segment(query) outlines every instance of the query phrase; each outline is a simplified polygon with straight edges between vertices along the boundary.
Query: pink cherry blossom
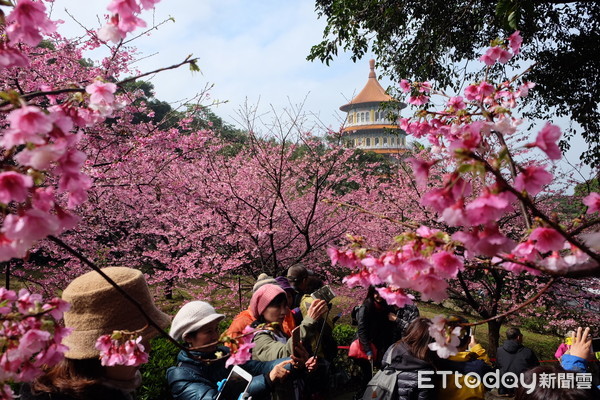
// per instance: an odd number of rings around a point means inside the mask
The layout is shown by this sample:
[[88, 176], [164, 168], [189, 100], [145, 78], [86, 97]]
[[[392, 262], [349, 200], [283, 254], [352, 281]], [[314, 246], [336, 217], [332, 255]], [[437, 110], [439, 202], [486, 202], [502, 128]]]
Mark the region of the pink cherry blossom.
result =
[[39, 170], [44, 170], [50, 167], [51, 163], [55, 162], [63, 156], [66, 150], [67, 141], [61, 140], [59, 142], [36, 147], [30, 150], [26, 148], [17, 154], [15, 158], [20, 164], [32, 167]]
[[505, 212], [511, 208], [511, 202], [513, 195], [507, 192], [504, 192], [497, 194], [488, 191], [465, 206], [465, 209], [470, 225], [484, 224], [490, 221], [494, 221], [498, 218]]
[[345, 251], [341, 251], [335, 248], [331, 247], [327, 249], [327, 253], [332, 261], [332, 266], [337, 264], [353, 269], [357, 268], [361, 266], [361, 260], [357, 257], [353, 251], [349, 250]]
[[599, 194], [595, 192], [591, 192], [588, 196], [584, 197], [582, 201], [584, 205], [588, 206], [587, 212], [585, 213], [590, 214], [596, 212], [600, 210], [600, 194]]
[[6, 18], [7, 26], [5, 31], [12, 42], [22, 41], [31, 46], [36, 46], [42, 39], [41, 33], [50, 34], [56, 30], [56, 24], [48, 18], [45, 7], [42, 2], [38, 1], [24, 0], [17, 0], [15, 7], [12, 11]]
[[408, 99], [408, 103], [413, 105], [417, 105], [417, 106], [425, 104], [429, 101], [430, 97], [423, 94], [420, 94], [416, 96], [410, 96]]
[[407, 294], [401, 289], [394, 289], [386, 286], [384, 287], [377, 287], [376, 290], [384, 300], [385, 299], [387, 304], [391, 305], [395, 305], [399, 307], [403, 307], [408, 304], [412, 304], [413, 302], [414, 296]]
[[411, 157], [404, 160], [411, 164], [416, 180], [417, 184], [421, 186], [425, 186], [429, 177], [429, 171], [432, 166], [435, 165], [436, 161], [427, 161], [420, 159], [415, 158]]
[[413, 288], [421, 293], [421, 300], [426, 301], [433, 300], [431, 301], [440, 302], [446, 299], [448, 296], [446, 291], [448, 287], [448, 282], [433, 272], [420, 274], [415, 281], [413, 285]]
[[466, 108], [466, 105], [462, 96], [456, 96], [450, 98], [447, 103], [447, 107], [452, 108], [456, 110], [462, 110]]
[[552, 160], [559, 160], [562, 156], [560, 149], [557, 144], [557, 142], [561, 135], [561, 132], [559, 127], [548, 122], [546, 124], [539, 133], [534, 144], [533, 145], [538, 147], [546, 153], [548, 157]]
[[43, 136], [52, 130], [52, 121], [41, 109], [35, 106], [24, 106], [10, 112], [6, 118], [10, 124], [10, 129], [4, 132], [1, 145], [8, 148], [29, 142], [36, 144], [45, 144]]
[[252, 342], [247, 342], [240, 345], [239, 346], [236, 351], [231, 353], [225, 364], [226, 367], [229, 367], [231, 365], [241, 365], [252, 359], [251, 349], [257, 344]]
[[528, 192], [532, 196], [534, 196], [540, 192], [543, 188], [545, 186], [551, 183], [554, 177], [550, 172], [546, 171], [544, 167], [536, 166], [530, 166], [523, 169], [523, 171], [516, 177], [514, 187], [519, 190]]
[[446, 251], [441, 251], [436, 253], [431, 256], [431, 262], [435, 268], [436, 273], [443, 278], [455, 278], [459, 271], [463, 270], [464, 266], [462, 261], [456, 256]]
[[464, 91], [465, 98], [469, 100], [476, 100], [479, 94], [479, 89], [478, 85], [473, 84], [468, 86], [467, 86]]
[[139, 4], [138, 4], [136, 0], [112, 0], [107, 7], [108, 10], [114, 14], [118, 14], [127, 15], [141, 12], [141, 8]]
[[508, 253], [515, 247], [515, 243], [500, 232], [495, 224], [488, 224], [483, 229], [479, 228], [475, 228], [469, 231], [460, 231], [453, 234], [452, 239], [462, 242], [469, 252], [469, 257], [481, 255], [492, 257], [501, 252]]
[[23, 53], [16, 49], [10, 46], [5, 41], [0, 41], [0, 67], [6, 68], [13, 67], [27, 67], [29, 64], [29, 60]]
[[467, 217], [465, 212], [463, 199], [461, 198], [454, 204], [444, 209], [440, 218], [440, 220], [453, 227], [463, 226], [466, 220], [467, 222]]
[[382, 282], [377, 275], [373, 274], [367, 269], [362, 269], [358, 272], [344, 277], [342, 282], [350, 288], [359, 287], [368, 287], [371, 285], [377, 285], [382, 283]]
[[90, 94], [90, 102], [93, 104], [111, 104], [115, 101], [114, 94], [117, 88], [117, 86], [113, 83], [96, 80], [91, 84], [86, 87], [86, 92]]
[[56, 216], [37, 209], [29, 209], [21, 215], [10, 214], [6, 216], [2, 229], [3, 232], [8, 239], [25, 241], [27, 243], [42, 239], [49, 235], [57, 233], [60, 225]]
[[508, 39], [509, 41], [509, 46], [511, 49], [514, 55], [518, 55], [520, 53], [520, 49], [522, 42], [522, 38], [519, 31], [518, 30], [511, 34]]
[[411, 90], [411, 84], [408, 80], [404, 79], [402, 79], [399, 84], [401, 89], [404, 93], [409, 93]]
[[517, 92], [517, 95], [520, 97], [526, 97], [528, 94], [530, 89], [534, 87], [535, 87], [535, 83], [531, 82], [524, 82], [519, 88]]
[[533, 230], [529, 238], [531, 240], [535, 241], [535, 248], [543, 253], [551, 251], [557, 251], [562, 249], [565, 242], [565, 238], [559, 233], [555, 230], [551, 228], [540, 227]]
[[12, 201], [22, 202], [26, 200], [28, 195], [29, 190], [33, 185], [33, 179], [29, 176], [12, 171], [0, 172], [0, 203], [8, 204]]

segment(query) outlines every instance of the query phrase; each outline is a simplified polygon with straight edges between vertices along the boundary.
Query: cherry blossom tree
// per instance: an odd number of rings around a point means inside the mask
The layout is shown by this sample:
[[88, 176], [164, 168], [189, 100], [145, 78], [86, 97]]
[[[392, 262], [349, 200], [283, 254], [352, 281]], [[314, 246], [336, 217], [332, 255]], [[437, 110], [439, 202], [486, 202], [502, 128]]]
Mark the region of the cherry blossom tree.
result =
[[[389, 285], [379, 291], [391, 303], [401, 305], [411, 302], [413, 297], [405, 290], [419, 291], [422, 300], [443, 301], [447, 296], [448, 280], [458, 279], [468, 298], [469, 294], [464, 275], [470, 270], [482, 277], [526, 274], [533, 275], [532, 280], [546, 283], [535, 292], [527, 290], [528, 298], [503, 313], [492, 312], [482, 323], [497, 321], [537, 301], [560, 278], [597, 278], [600, 268], [597, 240], [598, 210], [597, 193], [591, 193], [582, 200], [588, 206], [587, 214], [576, 219], [559, 221], [555, 215], [545, 212], [534, 200], [555, 178], [546, 165], [562, 157], [557, 144], [561, 134], [559, 126], [546, 123], [532, 139], [527, 131], [519, 137], [519, 126], [523, 121], [517, 117], [516, 107], [535, 85], [525, 80], [524, 73], [509, 77], [505, 64], [519, 53], [521, 42], [520, 34], [516, 31], [508, 40], [496, 39], [480, 59], [486, 65], [482, 79], [467, 86], [462, 95], [451, 96], [434, 90], [430, 82], [400, 82], [400, 89], [408, 95], [408, 102], [420, 107], [413, 118], [402, 118], [399, 125], [410, 135], [428, 140], [433, 147], [434, 160], [415, 158], [412, 162], [416, 180], [422, 184], [436, 183], [430, 172], [434, 165], [441, 165], [448, 172], [442, 176], [441, 184], [431, 185], [421, 199], [421, 203], [436, 212], [448, 229], [424, 226], [408, 230], [396, 237], [394, 246], [386, 252], [376, 252], [354, 241], [345, 249], [329, 249], [333, 264], [340, 263], [358, 271], [345, 280], [351, 285], [365, 285], [384, 282]], [[430, 331], [437, 341], [432, 346], [442, 357], [456, 353], [454, 323], [440, 316]], [[518, 213], [521, 220], [514, 230], [502, 226], [508, 215]], [[490, 69], [499, 69], [504, 80], [497, 82], [487, 82]], [[546, 160], [525, 156], [532, 149], [542, 150]], [[503, 279], [496, 279], [497, 304], [501, 299]], [[473, 300], [471, 304], [479, 313], [486, 311]], [[444, 101], [438, 105], [431, 103], [438, 97]], [[486, 286], [486, 281], [481, 279], [474, 284]]]

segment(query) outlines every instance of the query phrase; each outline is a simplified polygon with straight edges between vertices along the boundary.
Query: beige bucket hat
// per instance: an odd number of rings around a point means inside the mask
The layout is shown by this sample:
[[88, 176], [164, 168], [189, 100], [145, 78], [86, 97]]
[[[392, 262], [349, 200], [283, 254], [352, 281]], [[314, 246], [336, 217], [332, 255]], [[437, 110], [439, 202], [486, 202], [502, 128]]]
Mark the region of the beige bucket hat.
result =
[[[154, 337], [158, 334], [155, 328], [148, 326], [146, 319], [135, 305], [128, 300], [107, 282], [99, 273], [92, 271], [80, 276], [71, 282], [63, 292], [62, 298], [71, 304], [70, 310], [64, 314], [65, 326], [74, 329], [62, 342], [70, 348], [65, 354], [66, 358], [77, 359], [85, 359], [99, 357], [99, 352], [95, 347], [96, 340], [102, 335], [109, 334], [116, 330], [136, 331], [146, 327], [142, 332], [142, 336], [148, 339]], [[170, 324], [170, 317], [155, 306], [147, 284], [141, 271], [135, 269], [123, 267], [109, 267], [101, 270], [142, 305], [144, 310], [152, 320], [164, 329]]]

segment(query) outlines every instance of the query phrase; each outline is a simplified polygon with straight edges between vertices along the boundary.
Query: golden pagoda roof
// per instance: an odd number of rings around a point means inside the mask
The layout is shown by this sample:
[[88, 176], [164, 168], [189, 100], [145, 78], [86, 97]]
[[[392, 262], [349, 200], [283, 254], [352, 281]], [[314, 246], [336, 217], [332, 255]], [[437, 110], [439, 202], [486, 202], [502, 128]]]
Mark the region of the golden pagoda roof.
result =
[[378, 103], [392, 101], [396, 101], [394, 98], [387, 94], [384, 88], [379, 83], [376, 77], [374, 66], [375, 62], [372, 58], [369, 62], [370, 67], [370, 71], [367, 83], [357, 96], [356, 96], [348, 103], [340, 107], [340, 111], [347, 111], [354, 105], [365, 103]]

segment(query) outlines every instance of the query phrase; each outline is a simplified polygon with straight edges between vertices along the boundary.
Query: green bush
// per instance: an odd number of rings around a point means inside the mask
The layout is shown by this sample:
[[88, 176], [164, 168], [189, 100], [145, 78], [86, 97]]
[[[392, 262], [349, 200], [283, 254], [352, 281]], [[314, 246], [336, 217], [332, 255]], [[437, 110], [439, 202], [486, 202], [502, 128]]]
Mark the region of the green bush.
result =
[[176, 365], [176, 358], [179, 351], [177, 347], [167, 339], [163, 337], [158, 337], [151, 340], [151, 348], [149, 362], [141, 367], [142, 379], [142, 386], [138, 389], [136, 398], [140, 400], [156, 400], [171, 399], [170, 393], [166, 378], [166, 370], [170, 367]]
[[356, 333], [357, 329], [351, 325], [345, 324], [339, 324], [334, 327], [332, 334], [338, 345], [339, 346], [349, 346], [356, 337]]

